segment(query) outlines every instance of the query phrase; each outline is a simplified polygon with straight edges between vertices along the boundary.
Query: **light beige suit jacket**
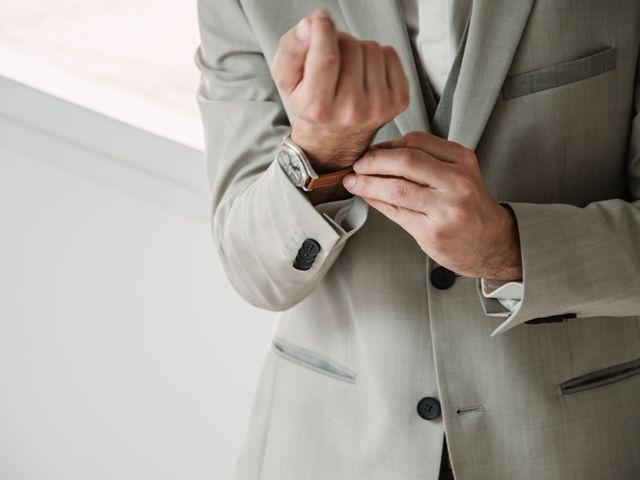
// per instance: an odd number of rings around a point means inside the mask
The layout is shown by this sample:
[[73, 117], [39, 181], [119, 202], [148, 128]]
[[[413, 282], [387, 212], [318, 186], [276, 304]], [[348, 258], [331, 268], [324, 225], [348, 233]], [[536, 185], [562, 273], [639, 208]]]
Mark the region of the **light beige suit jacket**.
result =
[[[468, 41], [453, 102], [449, 139], [474, 150], [491, 195], [512, 207], [517, 217], [523, 261], [524, 296], [520, 310], [511, 314], [496, 301], [481, 296], [478, 279], [458, 275], [448, 289], [436, 289], [429, 276], [436, 266], [408, 233], [357, 197], [313, 206], [274, 161], [274, 151], [294, 120], [273, 82], [269, 68], [281, 35], [316, 7], [327, 7], [340, 29], [396, 47], [410, 79], [411, 106], [379, 131], [374, 142], [396, 138], [412, 130], [431, 131], [402, 15], [396, 0], [199, 0], [202, 43], [195, 57], [203, 76], [198, 95], [206, 138], [206, 152], [213, 197], [212, 236], [230, 282], [249, 303], [280, 313], [271, 346], [266, 353], [246, 438], [238, 463], [236, 480], [436, 480], [445, 431], [457, 480], [617, 480], [640, 479], [640, 115], [638, 59], [640, 40], [640, 2], [636, 0], [477, 0], [473, 8]], [[299, 247], [309, 237], [322, 246], [310, 270], [292, 267]], [[430, 421], [419, 416], [416, 405], [426, 396], [439, 399], [443, 415]], [[529, 324], [523, 322], [566, 314], [576, 315], [561, 322]]]

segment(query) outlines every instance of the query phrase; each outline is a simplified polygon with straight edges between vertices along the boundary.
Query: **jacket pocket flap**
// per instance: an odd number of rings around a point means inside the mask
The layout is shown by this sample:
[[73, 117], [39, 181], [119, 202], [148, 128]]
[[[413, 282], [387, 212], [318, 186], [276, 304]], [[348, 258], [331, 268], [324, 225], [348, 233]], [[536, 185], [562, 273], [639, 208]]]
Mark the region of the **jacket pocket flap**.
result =
[[547, 67], [507, 77], [501, 89], [501, 98], [506, 99], [518, 97], [567, 84], [591, 77], [613, 70], [616, 66], [616, 47], [609, 47], [589, 55]]
[[356, 372], [332, 359], [314, 351], [287, 341], [277, 336], [272, 339], [272, 346], [276, 353], [286, 359], [313, 370], [350, 383], [355, 383], [357, 376]]
[[621, 380], [630, 376], [635, 375], [640, 373], [640, 358], [632, 360], [601, 369], [573, 378], [561, 383], [557, 386], [560, 394], [569, 394], [597, 387]]

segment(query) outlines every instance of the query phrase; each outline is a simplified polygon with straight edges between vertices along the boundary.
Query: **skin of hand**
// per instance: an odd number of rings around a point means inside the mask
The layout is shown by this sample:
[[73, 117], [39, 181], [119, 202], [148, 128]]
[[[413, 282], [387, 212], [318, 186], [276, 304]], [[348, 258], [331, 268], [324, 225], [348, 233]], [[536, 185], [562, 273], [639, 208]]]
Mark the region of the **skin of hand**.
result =
[[461, 145], [426, 132], [412, 131], [398, 139], [373, 145], [353, 166], [354, 172], [343, 179], [345, 188], [365, 201], [407, 231], [416, 241], [422, 250], [439, 264], [463, 276], [491, 279], [521, 281], [522, 277], [521, 253], [516, 219], [510, 208], [493, 200], [482, 177], [475, 153]]
[[295, 116], [291, 136], [292, 140], [303, 149], [319, 174], [349, 166], [366, 151], [377, 130], [407, 108], [409, 104], [409, 91], [408, 80], [395, 49], [389, 45], [381, 45], [371, 40], [359, 40], [344, 32], [338, 30], [326, 9], [317, 9], [281, 37], [271, 67], [272, 77]]

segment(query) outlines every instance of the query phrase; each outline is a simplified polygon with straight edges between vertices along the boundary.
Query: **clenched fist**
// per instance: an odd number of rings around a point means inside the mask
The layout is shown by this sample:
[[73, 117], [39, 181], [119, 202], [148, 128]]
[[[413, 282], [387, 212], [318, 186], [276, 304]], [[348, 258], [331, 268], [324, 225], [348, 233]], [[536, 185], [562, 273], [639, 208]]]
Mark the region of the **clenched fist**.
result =
[[281, 37], [271, 68], [273, 78], [295, 116], [291, 137], [304, 150], [318, 173], [323, 173], [351, 165], [367, 149], [377, 130], [407, 108], [409, 103], [408, 80], [395, 49], [389, 45], [381, 45], [371, 40], [359, 40], [344, 32], [338, 30], [326, 10], [318, 9], [311, 15], [302, 19], [298, 24]]

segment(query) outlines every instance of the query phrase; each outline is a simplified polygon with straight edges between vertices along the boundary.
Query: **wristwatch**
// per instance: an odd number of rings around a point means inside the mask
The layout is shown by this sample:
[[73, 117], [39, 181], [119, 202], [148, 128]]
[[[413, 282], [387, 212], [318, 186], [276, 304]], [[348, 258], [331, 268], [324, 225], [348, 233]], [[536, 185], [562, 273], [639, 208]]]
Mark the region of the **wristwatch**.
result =
[[330, 186], [341, 183], [343, 177], [354, 170], [351, 166], [341, 169], [323, 174], [317, 174], [313, 168], [308, 158], [302, 149], [290, 138], [290, 130], [278, 146], [276, 153], [276, 157], [279, 164], [294, 185], [306, 191], [310, 191], [319, 188]]

